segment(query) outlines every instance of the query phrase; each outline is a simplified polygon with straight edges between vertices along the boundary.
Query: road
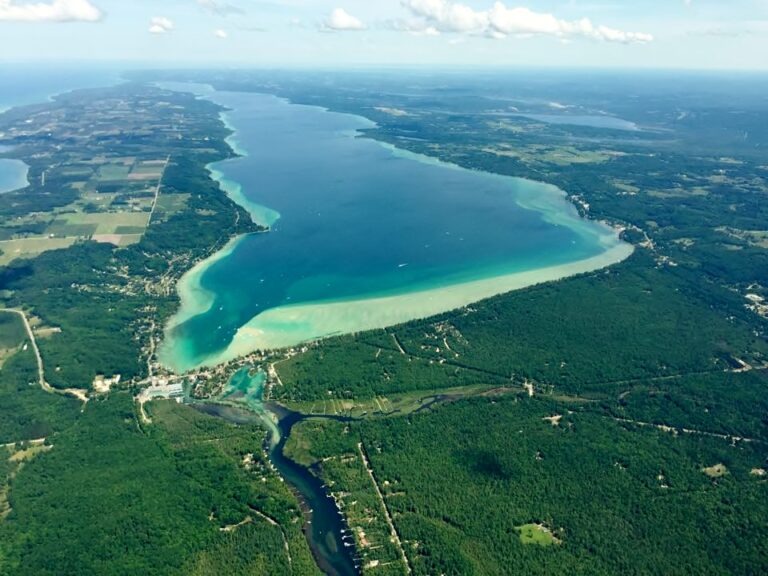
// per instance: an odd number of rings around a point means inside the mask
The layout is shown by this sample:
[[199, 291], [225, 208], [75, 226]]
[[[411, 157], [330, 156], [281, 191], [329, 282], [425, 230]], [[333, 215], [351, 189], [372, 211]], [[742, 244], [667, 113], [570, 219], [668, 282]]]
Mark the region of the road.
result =
[[19, 310], [11, 309], [2, 309], [1, 312], [12, 313], [19, 315], [23, 322], [36, 358], [38, 369], [38, 377], [41, 388], [47, 392], [54, 393], [54, 389], [48, 385], [45, 379], [44, 366], [40, 352], [31, 326], [25, 313]]
[[171, 156], [169, 155], [166, 160], [155, 190], [155, 194], [147, 224], [148, 227], [150, 225], [156, 208], [159, 197], [163, 179], [167, 168], [170, 161]]
[[394, 525], [392, 518], [384, 498], [373, 473], [370, 463], [364, 450], [362, 442], [358, 444], [359, 454], [366, 470], [372, 482], [379, 500], [382, 506], [386, 522], [390, 530], [391, 541], [397, 548], [399, 552], [407, 574], [411, 574], [412, 571], [406, 555], [404, 551], [402, 543]]
[[45, 378], [44, 363], [33, 331], [26, 314], [22, 311], [14, 309], [0, 309], [0, 312], [14, 313], [20, 316], [25, 326], [26, 331], [35, 355], [38, 369], [38, 380], [41, 387], [46, 393], [69, 395], [76, 397], [84, 403], [88, 402], [87, 391], [75, 388], [63, 390], [55, 389], [48, 384]]

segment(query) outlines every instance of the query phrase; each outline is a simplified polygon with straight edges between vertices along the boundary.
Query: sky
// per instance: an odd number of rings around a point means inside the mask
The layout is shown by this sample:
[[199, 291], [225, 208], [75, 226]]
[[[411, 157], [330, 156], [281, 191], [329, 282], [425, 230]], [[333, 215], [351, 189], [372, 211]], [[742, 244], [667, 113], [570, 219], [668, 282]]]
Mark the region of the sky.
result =
[[0, 62], [116, 61], [155, 66], [226, 65], [264, 67], [306, 67], [395, 66], [670, 68], [693, 69], [768, 70], [768, 0], [519, 0], [295, 0], [0, 0]]

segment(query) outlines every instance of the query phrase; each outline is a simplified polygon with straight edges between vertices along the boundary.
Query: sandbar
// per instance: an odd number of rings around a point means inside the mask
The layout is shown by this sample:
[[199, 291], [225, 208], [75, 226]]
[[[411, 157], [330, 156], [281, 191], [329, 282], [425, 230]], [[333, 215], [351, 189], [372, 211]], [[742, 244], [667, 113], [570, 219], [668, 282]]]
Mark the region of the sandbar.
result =
[[394, 326], [411, 320], [422, 319], [463, 307], [497, 295], [531, 286], [597, 270], [623, 261], [633, 253], [635, 247], [621, 242], [600, 255], [566, 264], [505, 275], [432, 289], [390, 296], [311, 304], [302, 304], [272, 308], [258, 315], [239, 329], [230, 345], [223, 351], [204, 359], [201, 366], [214, 366], [237, 358], [257, 350], [269, 350], [285, 348], [337, 334], [351, 333]]

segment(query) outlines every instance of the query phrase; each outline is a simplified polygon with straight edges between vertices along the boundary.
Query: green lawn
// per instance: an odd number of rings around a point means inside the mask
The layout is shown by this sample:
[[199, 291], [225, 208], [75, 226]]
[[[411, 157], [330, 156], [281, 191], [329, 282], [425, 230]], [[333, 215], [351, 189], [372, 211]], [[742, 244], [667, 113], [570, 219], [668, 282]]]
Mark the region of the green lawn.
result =
[[550, 530], [543, 526], [538, 524], [527, 524], [515, 528], [519, 532], [520, 541], [524, 544], [533, 544], [541, 546], [550, 546], [559, 543], [559, 540], [554, 536]]

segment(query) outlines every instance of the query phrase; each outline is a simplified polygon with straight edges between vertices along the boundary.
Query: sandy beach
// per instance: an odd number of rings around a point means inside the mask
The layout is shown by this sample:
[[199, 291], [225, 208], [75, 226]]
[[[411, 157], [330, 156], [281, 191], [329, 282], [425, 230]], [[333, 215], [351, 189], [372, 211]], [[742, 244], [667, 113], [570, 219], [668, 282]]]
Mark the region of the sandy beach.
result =
[[[435, 285], [403, 287], [402, 293], [372, 294], [274, 307], [260, 313], [238, 328], [234, 338], [225, 349], [205, 357], [192, 357], [186, 349], [186, 339], [170, 336], [174, 328], [197, 316], [211, 311], [217, 296], [202, 286], [202, 279], [209, 268], [232, 254], [246, 236], [233, 239], [220, 251], [198, 264], [180, 279], [177, 288], [181, 301], [179, 312], [171, 318], [166, 328], [166, 338], [158, 352], [161, 362], [179, 373], [202, 365], [211, 366], [232, 360], [257, 350], [271, 350], [289, 347], [334, 335], [382, 328], [451, 311], [503, 293], [600, 269], [620, 262], [632, 254], [634, 247], [619, 240], [619, 232], [604, 223], [582, 220], [574, 205], [568, 202], [565, 192], [550, 184], [538, 183], [528, 192], [526, 186], [518, 186], [515, 201], [520, 207], [537, 212], [549, 224], [566, 228], [587, 239], [597, 239], [604, 251], [597, 255], [563, 264], [506, 273], [500, 271], [485, 277], [436, 281]], [[258, 224], [270, 227], [280, 218], [280, 213], [248, 199], [240, 183], [226, 177], [228, 164], [242, 161], [249, 156], [238, 141], [238, 131], [225, 110], [220, 117], [232, 133], [226, 140], [239, 157], [208, 165], [211, 175], [232, 200], [244, 207]], [[459, 166], [377, 142], [396, 156], [457, 171], [464, 171]], [[488, 173], [487, 177], [508, 182], [516, 179]]]
[[512, 274], [428, 290], [406, 293], [401, 295], [334, 302], [279, 307], [265, 311], [240, 328], [230, 346], [221, 353], [206, 359], [203, 364], [210, 366], [229, 361], [254, 351], [284, 348], [338, 333], [349, 333], [392, 326], [415, 319], [425, 318], [465, 306], [493, 296], [539, 284], [597, 270], [623, 261], [633, 253], [634, 249], [630, 244], [620, 244], [597, 256], [568, 264]]

